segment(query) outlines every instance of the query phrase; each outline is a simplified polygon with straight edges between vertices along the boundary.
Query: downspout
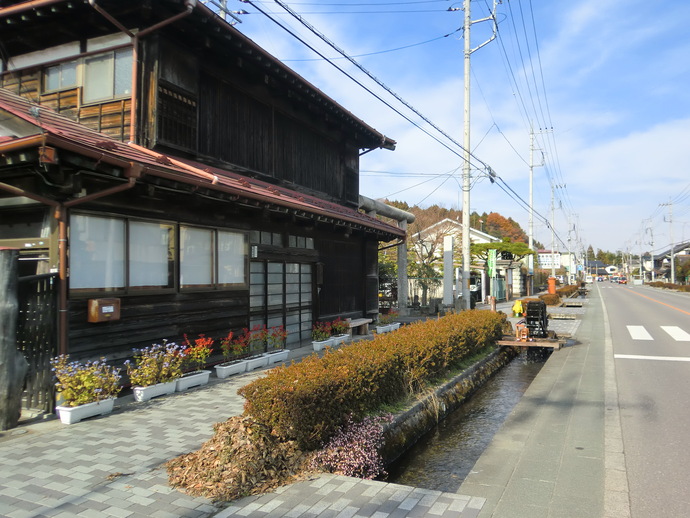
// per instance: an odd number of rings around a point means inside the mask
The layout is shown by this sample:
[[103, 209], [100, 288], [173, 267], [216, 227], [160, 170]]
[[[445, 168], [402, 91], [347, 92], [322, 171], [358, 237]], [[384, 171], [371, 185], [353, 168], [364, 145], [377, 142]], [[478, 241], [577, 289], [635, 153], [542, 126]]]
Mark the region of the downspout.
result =
[[131, 39], [132, 49], [132, 75], [131, 90], [130, 113], [130, 128], [129, 141], [136, 142], [137, 122], [137, 106], [139, 67], [138, 50], [140, 38], [147, 35], [192, 13], [197, 4], [197, 0], [185, 0], [185, 4], [186, 10], [156, 24], [140, 31], [135, 34], [124, 26], [96, 3], [96, 0], [89, 0], [89, 4], [100, 14], [121, 31], [128, 35]]
[[67, 281], [67, 208], [132, 188], [136, 183], [136, 179], [141, 176], [143, 168], [138, 164], [131, 163], [125, 174], [129, 182], [108, 189], [66, 202], [61, 203], [7, 184], [0, 182], [0, 189], [15, 195], [29, 198], [54, 208], [54, 217], [58, 222], [58, 276], [60, 281], [58, 287], [58, 348], [59, 354], [68, 354], [68, 304]]
[[[359, 207], [364, 210], [370, 215], [374, 217], [378, 214], [394, 219], [398, 222], [398, 226], [407, 233], [407, 225], [412, 223], [416, 220], [414, 214], [385, 204], [379, 201], [360, 195], [359, 198]], [[396, 245], [398, 245], [397, 260], [398, 276], [397, 280], [398, 304], [398, 309], [401, 316], [407, 315], [408, 292], [407, 261], [407, 257], [406, 238]]]

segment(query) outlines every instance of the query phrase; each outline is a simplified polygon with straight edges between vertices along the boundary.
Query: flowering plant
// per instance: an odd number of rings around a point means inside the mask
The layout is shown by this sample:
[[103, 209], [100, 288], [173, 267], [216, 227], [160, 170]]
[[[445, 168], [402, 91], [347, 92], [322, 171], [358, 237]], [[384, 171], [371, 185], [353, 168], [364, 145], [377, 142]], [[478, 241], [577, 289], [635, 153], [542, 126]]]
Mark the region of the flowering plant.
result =
[[228, 362], [231, 358], [235, 358], [244, 355], [248, 350], [247, 335], [245, 334], [239, 336], [233, 340], [234, 334], [231, 330], [227, 336], [221, 339], [221, 349], [224, 359]]
[[390, 324], [395, 321], [398, 317], [399, 315], [398, 311], [392, 309], [386, 314], [380, 314], [378, 318], [378, 323], [381, 325], [386, 325]]
[[56, 387], [64, 401], [64, 406], [72, 407], [103, 400], [115, 397], [120, 390], [119, 381], [121, 377], [119, 374], [120, 368], [106, 365], [105, 358], [95, 361], [83, 363], [77, 362], [69, 362], [68, 355], [61, 355], [50, 360], [57, 380]]
[[250, 352], [256, 352], [263, 351], [268, 337], [268, 331], [265, 325], [256, 324], [250, 331], [245, 330], [245, 334], [249, 336], [247, 337]]
[[187, 362], [190, 363], [195, 370], [199, 370], [205, 366], [205, 362], [212, 352], [212, 346], [214, 342], [214, 339], [210, 337], [206, 337], [204, 334], [200, 334], [198, 338], [194, 340], [194, 344], [192, 344], [186, 333], [183, 335], [185, 344], [184, 354]]
[[267, 342], [270, 349], [283, 349], [288, 333], [281, 324], [281, 326], [273, 327], [268, 331]]
[[182, 364], [185, 357], [184, 348], [172, 342], [168, 343], [164, 340], [162, 344], [155, 344], [150, 347], [138, 350], [134, 349], [134, 366], [129, 359], [125, 363], [132, 386], [148, 386], [156, 384], [170, 382], [182, 376]]
[[331, 323], [331, 331], [333, 335], [340, 335], [347, 334], [349, 330], [349, 325], [347, 321], [343, 320], [339, 317]]
[[313, 325], [312, 332], [312, 339], [315, 341], [324, 341], [329, 339], [332, 331], [330, 322], [317, 322]]

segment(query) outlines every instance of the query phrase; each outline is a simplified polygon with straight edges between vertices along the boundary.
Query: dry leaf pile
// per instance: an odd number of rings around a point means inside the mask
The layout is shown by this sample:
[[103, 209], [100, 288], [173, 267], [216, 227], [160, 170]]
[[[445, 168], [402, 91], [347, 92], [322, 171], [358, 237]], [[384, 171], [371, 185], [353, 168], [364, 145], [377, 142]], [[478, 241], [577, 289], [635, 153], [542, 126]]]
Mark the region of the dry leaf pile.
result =
[[229, 419], [225, 422], [214, 424], [214, 436], [202, 446], [200, 450], [178, 457], [166, 463], [170, 484], [194, 496], [202, 496], [217, 501], [229, 501], [248, 495], [264, 493], [284, 484], [291, 482], [306, 475], [307, 455], [297, 449], [294, 442], [281, 442], [272, 434], [268, 428], [249, 417], [237, 416]]

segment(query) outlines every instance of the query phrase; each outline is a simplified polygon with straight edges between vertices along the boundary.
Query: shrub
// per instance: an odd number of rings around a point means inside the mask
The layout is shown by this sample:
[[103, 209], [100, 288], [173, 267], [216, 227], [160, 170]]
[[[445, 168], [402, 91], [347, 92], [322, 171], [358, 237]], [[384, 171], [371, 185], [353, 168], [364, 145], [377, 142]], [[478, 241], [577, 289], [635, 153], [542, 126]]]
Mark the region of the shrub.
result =
[[578, 287], [576, 285], [570, 284], [572, 285], [567, 285], [557, 289], [556, 292], [560, 297], [569, 297], [578, 291]]
[[313, 355], [298, 363], [273, 369], [265, 376], [241, 388], [238, 392], [246, 398], [245, 413], [267, 426], [283, 439], [295, 439], [303, 449], [315, 449], [325, 443], [350, 417], [356, 420], [386, 404], [394, 404], [411, 393], [423, 390], [429, 382], [459, 365], [463, 359], [501, 338], [505, 315], [486, 311], [465, 311], [440, 318], [405, 326], [397, 332], [377, 336], [371, 341], [359, 341], [345, 348], [327, 352], [322, 358]]
[[83, 363], [77, 362], [69, 362], [69, 355], [61, 355], [50, 360], [57, 380], [55, 385], [65, 406], [73, 407], [115, 397], [120, 390], [119, 382], [120, 378], [119, 371], [121, 369], [106, 365], [105, 358], [95, 361]]
[[311, 468], [324, 470], [335, 474], [366, 479], [373, 479], [380, 475], [385, 475], [384, 465], [380, 450], [384, 443], [383, 424], [392, 420], [392, 415], [388, 414], [380, 417], [367, 417], [359, 422], [355, 422], [350, 415], [345, 425], [338, 430], [323, 448], [312, 457]]
[[558, 305], [561, 301], [560, 297], [556, 294], [543, 294], [538, 296], [542, 300], [543, 300], [546, 305], [553, 306]]

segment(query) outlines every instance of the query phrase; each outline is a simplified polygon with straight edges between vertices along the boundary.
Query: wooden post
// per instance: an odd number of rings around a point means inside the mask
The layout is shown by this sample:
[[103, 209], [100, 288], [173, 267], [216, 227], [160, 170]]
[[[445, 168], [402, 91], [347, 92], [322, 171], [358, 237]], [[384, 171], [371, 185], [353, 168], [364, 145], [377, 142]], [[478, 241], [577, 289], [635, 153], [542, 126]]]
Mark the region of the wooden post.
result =
[[16, 332], [18, 313], [17, 289], [18, 285], [18, 251], [10, 249], [0, 249], [0, 430], [6, 430], [17, 426], [21, 413], [21, 400], [25, 378], [28, 368], [28, 364], [26, 360], [16, 347]]

